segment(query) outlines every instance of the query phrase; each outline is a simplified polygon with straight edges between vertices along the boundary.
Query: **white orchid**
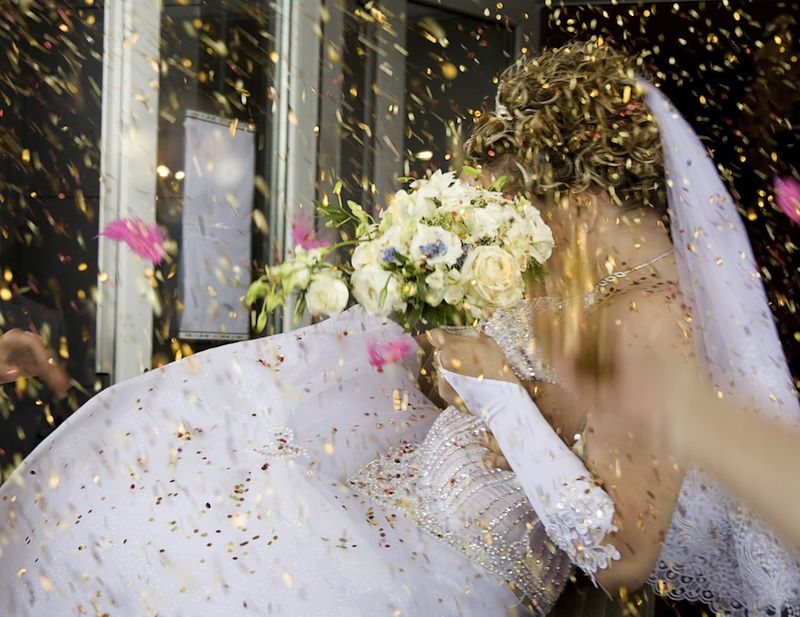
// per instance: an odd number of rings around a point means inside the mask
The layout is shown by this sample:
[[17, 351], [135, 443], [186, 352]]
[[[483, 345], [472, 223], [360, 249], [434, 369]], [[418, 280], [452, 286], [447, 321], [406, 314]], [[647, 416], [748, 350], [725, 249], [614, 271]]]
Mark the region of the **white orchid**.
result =
[[481, 208], [473, 208], [467, 211], [464, 216], [464, 222], [470, 234], [469, 238], [472, 244], [484, 239], [494, 239], [501, 227], [508, 224], [514, 219], [515, 215], [513, 210], [499, 203], [491, 203]]
[[[438, 170], [425, 180], [418, 180], [411, 185], [415, 193], [425, 199], [443, 201], [443, 196], [445, 196], [455, 184], [459, 184], [453, 172], [444, 172]], [[461, 190], [460, 187], [455, 190]]]
[[408, 219], [414, 219], [416, 220], [433, 215], [437, 209], [432, 199], [418, 192], [409, 192], [401, 190], [396, 192], [391, 200], [387, 211], [392, 218], [392, 221], [400, 221]]
[[509, 251], [515, 256], [521, 268], [527, 268], [530, 258], [542, 265], [551, 255], [554, 244], [554, 240], [551, 229], [545, 223], [538, 210], [528, 204], [522, 209], [506, 232], [504, 240]]

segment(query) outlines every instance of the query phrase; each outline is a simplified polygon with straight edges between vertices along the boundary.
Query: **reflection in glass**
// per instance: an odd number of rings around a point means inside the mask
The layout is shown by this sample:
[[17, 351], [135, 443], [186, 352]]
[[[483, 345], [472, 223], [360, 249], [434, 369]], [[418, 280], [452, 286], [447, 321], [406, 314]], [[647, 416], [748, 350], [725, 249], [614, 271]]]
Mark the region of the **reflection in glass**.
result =
[[[157, 219], [176, 243], [177, 253], [157, 274], [159, 303], [152, 342], [155, 367], [182, 355], [247, 335], [247, 327], [241, 328], [246, 311], [230, 290], [246, 288], [251, 260], [263, 262], [270, 249], [265, 222], [269, 206], [269, 170], [272, 159], [270, 124], [274, 97], [275, 54], [272, 11], [268, 1], [208, 0], [191, 3], [164, 3], [161, 27], [161, 76], [159, 112]], [[246, 253], [247, 263], [242, 264], [241, 253]], [[185, 322], [181, 318], [189, 306]]]

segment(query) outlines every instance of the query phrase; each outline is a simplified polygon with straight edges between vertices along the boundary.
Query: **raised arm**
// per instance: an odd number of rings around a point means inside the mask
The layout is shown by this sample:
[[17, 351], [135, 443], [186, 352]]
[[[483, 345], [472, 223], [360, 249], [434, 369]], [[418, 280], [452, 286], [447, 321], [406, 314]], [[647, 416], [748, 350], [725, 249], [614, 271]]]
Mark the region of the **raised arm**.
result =
[[582, 462], [563, 442], [543, 417], [525, 389], [517, 383], [461, 375], [441, 368], [442, 375], [451, 385], [472, 413], [484, 419], [493, 434], [536, 513], [544, 525], [550, 539], [570, 557], [571, 561], [594, 580], [598, 572], [608, 567], [611, 561], [619, 558], [619, 552], [605, 537], [614, 530], [614, 502], [592, 479]]
[[685, 465], [697, 465], [742, 499], [787, 542], [800, 550], [800, 473], [800, 430], [770, 418], [767, 414], [758, 414], [739, 405], [737, 401], [728, 399], [719, 400], [708, 387], [699, 386], [692, 396], [693, 404], [675, 418], [674, 424], [667, 434], [676, 457]]

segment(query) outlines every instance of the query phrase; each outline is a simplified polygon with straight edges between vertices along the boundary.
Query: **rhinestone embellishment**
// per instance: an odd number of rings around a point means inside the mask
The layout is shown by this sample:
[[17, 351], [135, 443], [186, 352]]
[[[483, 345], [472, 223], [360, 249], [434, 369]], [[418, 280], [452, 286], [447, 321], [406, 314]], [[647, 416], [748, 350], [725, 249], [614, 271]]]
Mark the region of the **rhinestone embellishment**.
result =
[[546, 615], [560, 594], [572, 568], [568, 556], [551, 543], [512, 472], [491, 467], [484, 462], [486, 448], [478, 440], [487, 429], [480, 419], [451, 407], [441, 413], [422, 442], [401, 444], [358, 470], [349, 480], [349, 485], [386, 508], [400, 511], [424, 531], [450, 548], [463, 554], [479, 567], [509, 583], [529, 603], [536, 614]]
[[272, 458], [293, 458], [307, 455], [307, 451], [296, 443], [294, 431], [290, 428], [284, 426], [275, 428], [268, 437], [263, 446], [254, 449], [253, 451], [264, 456]]

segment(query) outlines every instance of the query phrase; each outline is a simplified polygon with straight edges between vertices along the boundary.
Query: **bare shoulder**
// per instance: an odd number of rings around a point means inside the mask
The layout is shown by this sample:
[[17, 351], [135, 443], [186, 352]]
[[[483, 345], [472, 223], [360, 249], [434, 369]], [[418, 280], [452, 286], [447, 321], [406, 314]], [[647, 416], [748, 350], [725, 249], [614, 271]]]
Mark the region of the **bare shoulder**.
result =
[[672, 362], [679, 356], [685, 357], [686, 361], [693, 365], [693, 348], [691, 336], [691, 317], [675, 284], [665, 282], [657, 285], [635, 286], [620, 293], [610, 300], [603, 308], [611, 342], [615, 345], [620, 355], [631, 360], [641, 360], [641, 355], [654, 356], [652, 360], [664, 359]]

